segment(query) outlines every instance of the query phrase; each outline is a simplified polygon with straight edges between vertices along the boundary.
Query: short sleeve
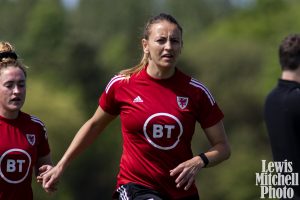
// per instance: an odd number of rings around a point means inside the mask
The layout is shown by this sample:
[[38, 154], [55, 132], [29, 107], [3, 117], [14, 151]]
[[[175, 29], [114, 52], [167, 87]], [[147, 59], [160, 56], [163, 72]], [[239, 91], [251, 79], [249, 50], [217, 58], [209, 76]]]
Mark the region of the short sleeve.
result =
[[223, 113], [220, 109], [216, 103], [207, 113], [207, 115], [202, 117], [201, 123], [200, 123], [203, 129], [208, 128], [216, 124], [224, 118], [224, 114]]
[[100, 107], [106, 112], [113, 115], [118, 115], [120, 112], [120, 107], [117, 102], [116, 97], [116, 93], [118, 89], [119, 84], [121, 80], [124, 80], [124, 76], [116, 75], [118, 76], [114, 76], [107, 85], [104, 92], [101, 95], [98, 102]]
[[203, 85], [203, 89], [198, 90], [197, 101], [197, 120], [201, 125], [202, 129], [208, 128], [214, 125], [224, 118], [224, 115], [222, 111], [219, 107], [209, 90], [204, 86]]
[[34, 122], [38, 122], [39, 128], [39, 141], [37, 149], [37, 157], [42, 157], [48, 155], [50, 152], [50, 147], [48, 141], [48, 137], [46, 128], [43, 122], [39, 121], [36, 117], [36, 119], [31, 119], [34, 120], [36, 121]]

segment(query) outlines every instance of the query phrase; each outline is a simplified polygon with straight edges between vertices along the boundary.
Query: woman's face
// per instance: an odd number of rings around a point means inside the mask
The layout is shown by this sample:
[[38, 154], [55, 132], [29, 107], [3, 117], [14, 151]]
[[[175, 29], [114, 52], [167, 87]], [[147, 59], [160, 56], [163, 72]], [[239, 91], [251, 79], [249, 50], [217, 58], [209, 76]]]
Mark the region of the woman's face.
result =
[[0, 70], [0, 115], [7, 118], [16, 118], [18, 115], [19, 110], [20, 110], [24, 103], [26, 94], [26, 80], [24, 72], [19, 68], [13, 66], [9, 66]]
[[149, 54], [149, 66], [155, 66], [159, 68], [170, 68], [175, 67], [176, 62], [179, 55], [181, 51], [182, 45], [182, 40], [181, 33], [176, 24], [171, 23], [165, 20], [151, 25], [149, 31], [149, 38], [142, 40], [144, 53]]

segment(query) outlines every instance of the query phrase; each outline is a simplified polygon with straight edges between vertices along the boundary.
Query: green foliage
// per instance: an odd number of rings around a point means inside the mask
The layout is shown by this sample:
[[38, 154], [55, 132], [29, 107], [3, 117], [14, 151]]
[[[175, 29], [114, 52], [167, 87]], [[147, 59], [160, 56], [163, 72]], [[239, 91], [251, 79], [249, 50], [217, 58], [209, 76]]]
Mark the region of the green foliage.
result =
[[57, 61], [64, 57], [59, 54], [60, 53], [59, 48], [62, 41], [63, 41], [65, 28], [63, 8], [60, 5], [58, 0], [53, 1], [51, 0], [45, 0], [43, 1], [38, 1], [32, 8], [26, 24], [25, 32], [23, 36], [22, 47], [25, 53], [24, 56], [31, 63], [35, 66], [36, 71], [35, 73], [44, 71], [46, 69], [57, 69]]
[[66, 149], [71, 140], [76, 132], [87, 118], [86, 114], [81, 108], [83, 107], [82, 103], [79, 98], [81, 94], [77, 90], [76, 88], [72, 88], [72, 86], [65, 86], [60, 88], [53, 85], [49, 85], [49, 80], [45, 79], [41, 79], [34, 77], [36, 78], [29, 78], [27, 81], [27, 94], [26, 101], [25, 105], [23, 109], [24, 111], [36, 116], [42, 120], [46, 124], [49, 140], [50, 146], [53, 147], [52, 150], [54, 160], [58, 160], [58, 159], [62, 154], [61, 149]]
[[[129, 59], [124, 52], [126, 52], [128, 47], [128, 41], [129, 43], [127, 36], [124, 34], [115, 34], [115, 35], [109, 38], [104, 44], [103, 49], [105, 49], [99, 57], [99, 58], [103, 64], [103, 67], [108, 71], [115, 73], [120, 70], [120, 67], [128, 67], [123, 64], [128, 62]], [[111, 69], [111, 65], [116, 66], [117, 69]]]
[[[186, 44], [186, 49], [193, 50], [185, 54], [191, 65], [200, 67], [195, 71], [201, 80], [208, 84], [225, 113], [225, 124], [228, 133], [232, 148], [232, 157], [223, 165], [215, 168], [199, 177], [199, 183], [204, 199], [258, 199], [260, 193], [259, 189], [255, 184], [255, 173], [261, 171], [261, 159], [271, 160], [271, 156], [270, 147], [263, 122], [263, 107], [264, 99], [269, 91], [275, 84], [280, 75], [280, 69], [277, 56], [278, 46], [282, 38], [288, 34], [294, 32], [299, 25], [298, 15], [299, 4], [295, 2], [290, 4], [279, 0], [278, 4], [273, 1], [260, 1], [255, 8], [248, 10], [242, 10], [235, 13], [231, 16], [216, 23], [205, 31], [198, 35], [198, 39], [192, 38]], [[209, 180], [204, 185], [203, 180]], [[231, 172], [233, 168], [235, 172]], [[213, 188], [216, 190], [209, 190]]]
[[[27, 97], [25, 107], [24, 105], [23, 111], [36, 116], [42, 120], [46, 125], [52, 157], [55, 164], [59, 160], [63, 153], [70, 143], [76, 132], [86, 119], [85, 114], [82, 109], [82, 104], [80, 101], [80, 94], [76, 89], [71, 86], [58, 87], [54, 87], [54, 85], [49, 85], [50, 80], [44, 79], [34, 78], [27, 79]], [[54, 199], [65, 199], [62, 197], [66, 195], [66, 199], [74, 199], [72, 196], [73, 190], [68, 183], [63, 180], [62, 179], [60, 193], [50, 196]], [[47, 196], [38, 184], [34, 184], [35, 198], [38, 199], [46, 199]], [[33, 177], [34, 183], [35, 181], [35, 177]]]
[[[232, 149], [232, 155], [229, 160], [215, 167], [201, 170], [196, 181], [202, 199], [243, 199], [250, 200], [259, 198], [259, 189], [255, 184], [255, 173], [261, 171], [261, 159], [271, 160], [270, 148], [263, 120], [263, 108], [264, 98], [280, 76], [280, 69], [277, 56], [278, 46], [283, 37], [290, 33], [298, 32], [300, 24], [300, 2], [293, 0], [288, 1], [258, 0], [244, 7], [233, 6], [229, 0], [210, 1], [206, 0], [175, 1], [167, 0], [144, 1], [128, 0], [95, 1], [89, 0], [79, 1], [78, 7], [73, 10], [66, 10], [59, 0], [26, 0], [2, 0], [0, 10], [0, 39], [9, 41], [15, 45], [18, 53], [30, 67], [28, 70], [29, 78], [26, 104], [23, 110], [37, 116], [44, 121], [48, 129], [50, 143], [54, 162], [58, 161], [80, 127], [94, 112], [99, 97], [109, 79], [120, 70], [137, 64], [142, 54], [140, 42], [144, 24], [149, 16], [162, 12], [172, 13], [184, 28], [184, 47], [178, 67], [201, 81], [208, 86], [225, 114], [224, 122]], [[60, 183], [58, 192], [51, 196], [46, 195], [38, 184], [33, 183], [36, 199], [59, 199], [63, 200], [88, 199], [110, 199], [115, 183], [121, 151], [121, 142], [120, 123], [117, 118], [86, 151], [75, 160], [65, 173]], [[208, 141], [198, 126], [193, 141], [193, 149], [195, 153], [205, 151], [209, 146]]]
[[25, 23], [28, 19], [30, 14], [29, 10], [31, 10], [31, 7], [35, 5], [37, 1], [37, 0], [18, 1], [5, 0], [1, 0], [0, 15], [1, 26], [0, 27], [0, 40], [14, 41], [14, 43], [20, 42], [21, 38], [20, 37], [24, 31], [26, 27], [26, 23]]

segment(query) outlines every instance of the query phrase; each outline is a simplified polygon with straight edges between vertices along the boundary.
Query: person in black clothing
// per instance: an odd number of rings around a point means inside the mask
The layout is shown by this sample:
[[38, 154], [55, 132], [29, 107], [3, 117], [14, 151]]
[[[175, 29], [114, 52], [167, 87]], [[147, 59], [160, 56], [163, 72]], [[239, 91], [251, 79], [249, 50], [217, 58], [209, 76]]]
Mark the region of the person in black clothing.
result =
[[[299, 178], [300, 164], [300, 34], [293, 34], [286, 37], [282, 42], [279, 48], [279, 59], [282, 71], [281, 77], [278, 81], [277, 85], [266, 98], [264, 110], [265, 120], [270, 140], [272, 151], [274, 161], [278, 161], [282, 162], [285, 161], [292, 162], [293, 173], [298, 173]], [[300, 187], [298, 185], [294, 187], [294, 195], [293, 199], [300, 199]]]

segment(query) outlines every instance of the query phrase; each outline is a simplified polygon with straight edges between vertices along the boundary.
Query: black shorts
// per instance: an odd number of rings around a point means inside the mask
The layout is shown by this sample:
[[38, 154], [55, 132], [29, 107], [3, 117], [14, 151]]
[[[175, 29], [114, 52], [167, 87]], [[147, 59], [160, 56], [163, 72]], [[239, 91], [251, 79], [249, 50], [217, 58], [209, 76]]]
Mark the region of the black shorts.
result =
[[[141, 185], [132, 183], [128, 183], [128, 184], [123, 185], [118, 188], [115, 195], [116, 199], [121, 200], [172, 200], [169, 198], [165, 197], [158, 192]], [[183, 200], [199, 200], [199, 198], [197, 194], [195, 197], [180, 199]]]

